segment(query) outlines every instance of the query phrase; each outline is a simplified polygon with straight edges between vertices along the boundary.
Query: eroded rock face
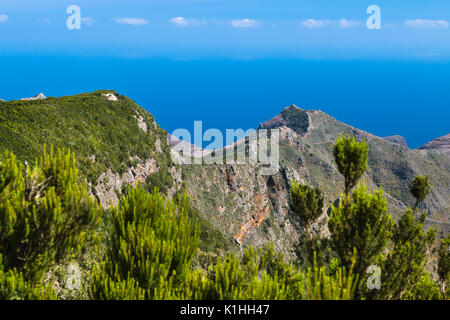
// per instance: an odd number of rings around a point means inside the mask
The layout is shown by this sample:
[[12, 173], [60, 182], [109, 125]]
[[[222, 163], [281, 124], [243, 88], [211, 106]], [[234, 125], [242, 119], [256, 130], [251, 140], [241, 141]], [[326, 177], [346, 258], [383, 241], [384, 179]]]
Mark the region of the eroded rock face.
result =
[[448, 156], [450, 156], [450, 134], [448, 134], [442, 137], [441, 137], [429, 142], [423, 146], [418, 149], [425, 150], [433, 150], [438, 151]]
[[239, 181], [239, 179], [236, 174], [236, 170], [234, 166], [230, 165], [232, 166], [227, 166], [226, 170], [227, 176], [227, 181], [229, 188], [233, 191], [235, 191], [239, 189], [241, 185]]
[[137, 115], [133, 116], [137, 119], [139, 128], [145, 132], [146, 134], [148, 131], [147, 125], [145, 121], [145, 120], [141, 115], [137, 114]]
[[174, 192], [181, 191], [183, 187], [182, 171], [181, 168], [174, 166], [172, 166], [169, 170], [170, 175], [171, 175], [174, 182], [173, 186], [169, 189], [168, 194], [171, 197], [176, 193]]
[[[188, 191], [196, 207], [216, 228], [234, 240], [238, 246], [247, 247], [251, 245], [257, 247], [262, 246], [270, 242], [280, 251], [290, 257], [295, 256], [294, 247], [302, 231], [302, 227], [300, 221], [290, 213], [288, 203], [288, 183], [285, 179], [285, 175], [280, 172], [272, 176], [261, 175], [259, 166], [246, 164], [242, 165], [213, 165], [201, 166], [197, 165], [181, 166], [185, 177], [184, 182], [189, 186]], [[299, 176], [291, 171], [292, 176]]]
[[102, 173], [98, 179], [95, 188], [95, 192], [103, 207], [106, 208], [112, 205], [116, 206], [119, 200], [119, 196], [122, 192], [122, 187], [126, 184], [134, 186], [138, 183], [145, 183], [146, 178], [151, 174], [158, 171], [159, 169], [155, 159], [150, 159], [144, 162], [137, 158], [139, 162], [135, 167], [129, 168], [126, 172], [121, 175], [113, 172], [109, 169], [106, 173]]

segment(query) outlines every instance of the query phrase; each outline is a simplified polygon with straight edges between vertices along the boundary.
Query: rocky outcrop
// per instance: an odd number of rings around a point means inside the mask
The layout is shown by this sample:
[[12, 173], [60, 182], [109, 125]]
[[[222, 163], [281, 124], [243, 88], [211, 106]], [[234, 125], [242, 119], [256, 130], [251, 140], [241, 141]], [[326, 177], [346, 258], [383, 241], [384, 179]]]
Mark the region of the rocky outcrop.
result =
[[47, 99], [47, 97], [42, 93], [37, 94], [36, 96], [27, 98], [21, 98], [20, 100], [26, 101], [35, 100], [40, 100]]
[[102, 94], [102, 96], [107, 97], [105, 98], [109, 101], [118, 101], [118, 100], [117, 96], [112, 93], [104, 93], [106, 94]]
[[438, 151], [448, 156], [450, 156], [450, 134], [444, 135], [446, 136], [441, 137], [429, 142], [423, 146], [418, 149], [422, 150], [431, 150]]
[[408, 148], [407, 142], [405, 138], [399, 135], [396, 135], [392, 136], [384, 137], [384, 139], [388, 141], [399, 145], [403, 147]]
[[134, 186], [138, 183], [144, 183], [147, 177], [151, 174], [158, 171], [159, 169], [155, 159], [150, 159], [144, 162], [139, 159], [134, 158], [131, 160], [138, 160], [139, 162], [135, 167], [129, 168], [126, 172], [121, 175], [113, 172], [109, 169], [106, 173], [102, 173], [98, 179], [95, 188], [95, 193], [105, 209], [111, 205], [116, 205], [122, 192], [122, 187], [126, 184]]
[[139, 128], [145, 132], [146, 134], [148, 131], [147, 125], [144, 118], [139, 114], [135, 115], [134, 116], [138, 123]]

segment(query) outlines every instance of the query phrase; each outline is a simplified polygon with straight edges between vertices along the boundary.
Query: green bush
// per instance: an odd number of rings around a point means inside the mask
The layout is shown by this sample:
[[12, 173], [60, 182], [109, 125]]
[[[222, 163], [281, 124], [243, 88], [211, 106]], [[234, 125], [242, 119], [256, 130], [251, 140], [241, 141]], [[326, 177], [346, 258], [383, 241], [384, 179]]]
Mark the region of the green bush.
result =
[[2, 278], [1, 295], [5, 298], [17, 298], [17, 295], [9, 296], [12, 292], [18, 291], [19, 297], [26, 298], [34, 294], [33, 288], [41, 285], [43, 276], [54, 265], [70, 254], [73, 258], [83, 252], [88, 238], [92, 236], [101, 216], [101, 209], [95, 200], [89, 196], [85, 184], [79, 181], [75, 158], [70, 152], [59, 149], [54, 154], [53, 147], [48, 154], [44, 149], [43, 156], [38, 159], [34, 167], [27, 166], [24, 168], [13, 153], [6, 152], [0, 160], [0, 255]]

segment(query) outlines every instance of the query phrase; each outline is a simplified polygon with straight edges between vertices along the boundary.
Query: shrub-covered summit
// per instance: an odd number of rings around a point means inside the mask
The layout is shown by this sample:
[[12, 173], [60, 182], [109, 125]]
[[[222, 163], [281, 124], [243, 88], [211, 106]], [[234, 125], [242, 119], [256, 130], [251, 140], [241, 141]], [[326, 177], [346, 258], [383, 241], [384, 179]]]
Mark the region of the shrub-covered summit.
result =
[[[17, 154], [19, 159], [33, 164], [37, 156], [41, 154], [43, 144], [52, 145], [56, 148], [69, 148], [77, 154], [80, 169], [82, 174], [87, 177], [89, 182], [96, 182], [101, 173], [106, 172], [109, 168], [113, 172], [122, 173], [128, 167], [133, 166], [138, 159], [144, 160], [154, 158], [159, 166], [167, 167], [170, 162], [170, 154], [166, 137], [167, 133], [156, 124], [152, 115], [128, 98], [110, 90], [102, 90], [89, 93], [55, 98], [51, 97], [41, 100], [0, 102], [0, 151], [9, 150]], [[117, 100], [108, 99], [112, 93]]]

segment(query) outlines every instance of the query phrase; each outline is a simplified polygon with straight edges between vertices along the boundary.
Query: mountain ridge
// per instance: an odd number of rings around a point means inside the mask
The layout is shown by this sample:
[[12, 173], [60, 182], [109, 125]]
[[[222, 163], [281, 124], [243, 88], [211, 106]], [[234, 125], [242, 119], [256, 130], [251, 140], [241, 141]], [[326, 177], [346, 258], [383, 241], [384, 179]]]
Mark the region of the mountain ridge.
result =
[[[342, 177], [338, 172], [333, 159], [332, 148], [339, 134], [353, 134], [357, 140], [366, 140], [369, 144], [369, 167], [364, 177], [369, 190], [384, 189], [390, 211], [396, 219], [414, 201], [408, 191], [410, 182], [415, 175], [429, 175], [434, 186], [430, 196], [420, 208], [429, 214], [427, 226], [440, 226], [441, 235], [449, 234], [450, 197], [448, 187], [450, 183], [450, 159], [437, 151], [410, 149], [348, 125], [319, 110], [304, 110], [293, 105], [286, 108], [278, 115], [260, 125], [260, 129], [280, 128], [280, 161], [274, 174], [267, 176], [260, 174], [261, 165], [243, 164], [178, 165], [173, 163], [173, 147], [179, 144], [167, 132], [160, 128], [151, 114], [128, 98], [112, 90], [100, 90], [94, 92], [58, 98], [48, 98], [44, 100], [13, 101], [0, 104], [0, 117], [5, 120], [0, 123], [0, 151], [8, 149], [16, 153], [20, 160], [30, 163], [40, 154], [43, 143], [69, 148], [76, 153], [82, 174], [87, 179], [92, 195], [96, 196], [105, 207], [117, 203], [128, 187], [138, 183], [144, 184], [149, 191], [156, 187], [172, 195], [178, 191], [186, 190], [190, 196], [202, 222], [203, 238], [202, 250], [216, 254], [220, 251], [235, 250], [251, 245], [259, 246], [272, 241], [278, 250], [290, 257], [295, 257], [296, 240], [304, 232], [302, 222], [289, 211], [289, 195], [290, 181], [294, 179], [322, 189], [326, 199], [326, 208], [312, 231], [328, 235], [327, 223], [329, 207], [339, 199], [343, 184]], [[233, 145], [237, 152], [246, 152], [244, 138]]]
[[446, 155], [450, 157], [450, 133], [446, 135], [435, 139], [427, 143], [418, 149], [423, 150], [433, 150], [441, 152]]

